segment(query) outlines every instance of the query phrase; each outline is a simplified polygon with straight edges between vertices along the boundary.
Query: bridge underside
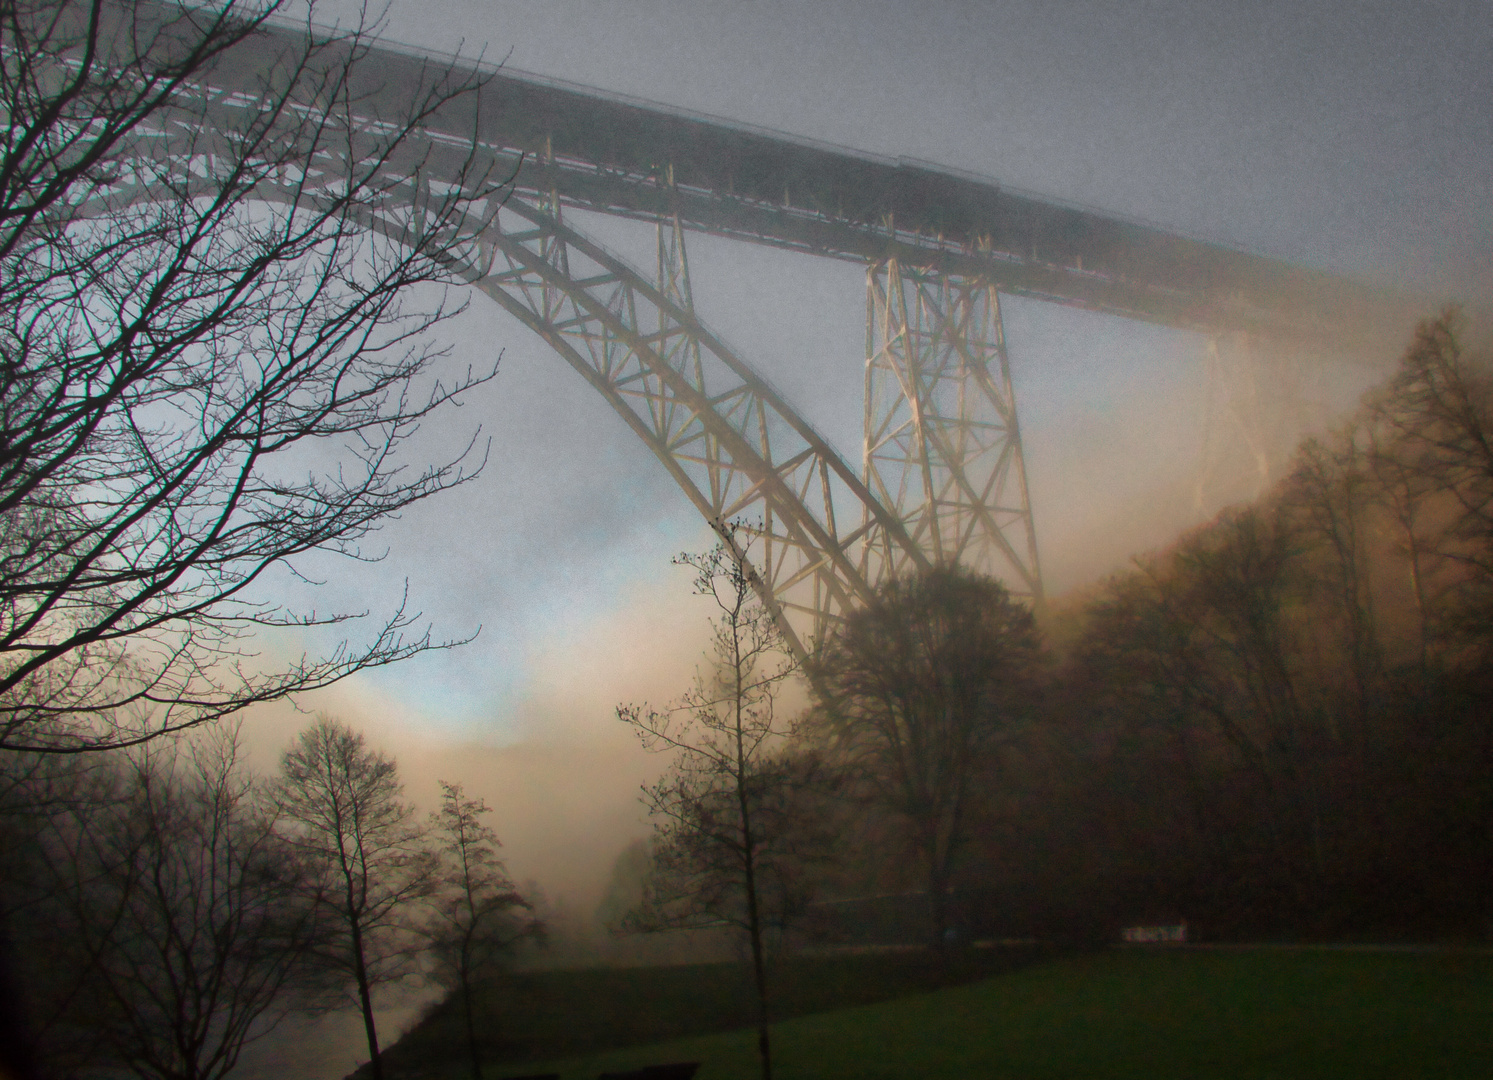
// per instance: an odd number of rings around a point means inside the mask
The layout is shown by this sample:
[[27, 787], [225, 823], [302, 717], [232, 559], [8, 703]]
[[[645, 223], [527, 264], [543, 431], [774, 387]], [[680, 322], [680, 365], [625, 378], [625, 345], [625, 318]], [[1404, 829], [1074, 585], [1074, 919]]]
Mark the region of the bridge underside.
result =
[[652, 274], [627, 264], [567, 223], [559, 197], [512, 192], [479, 235], [480, 265], [469, 272], [475, 286], [535, 331], [603, 396], [647, 445], [708, 522], [740, 524], [753, 565], [793, 649], [804, 654], [845, 610], [864, 602], [883, 577], [953, 561], [1000, 576], [1015, 593], [1040, 599], [1041, 579], [997, 291], [992, 285], [882, 261], [869, 268], [864, 455], [858, 469], [848, 464], [745, 362], [705, 328], [694, 309], [683, 226], [678, 219], [658, 224], [657, 263]]
[[559, 198], [512, 193], [480, 235], [481, 265], [468, 272], [476, 286], [540, 335], [607, 400], [651, 450], [707, 521], [739, 523], [749, 541], [746, 552], [794, 650], [806, 653], [844, 611], [865, 601], [882, 578], [953, 560], [1000, 573], [1020, 594], [1040, 596], [1032, 528], [995, 290], [973, 282], [937, 290], [940, 279], [885, 263], [870, 268], [871, 340], [879, 343], [867, 362], [866, 455], [853, 467], [751, 368], [703, 325], [694, 308], [683, 227], [677, 221], [660, 223], [653, 272], [629, 266], [567, 222]]
[[[1342, 340], [1343, 327], [1369, 334], [1397, 309], [1371, 290], [1321, 274], [1025, 195], [932, 166], [881, 159], [502, 72], [480, 75], [476, 92], [452, 96], [380, 170], [390, 172], [388, 217], [368, 224], [399, 242], [434, 242], [415, 233], [426, 202], [470, 197], [463, 187], [473, 176], [508, 178], [504, 189], [475, 197], [465, 231], [443, 242], [451, 267], [547, 341], [628, 422], [708, 522], [743, 522], [764, 597], [800, 654], [886, 577], [950, 561], [1000, 576], [1015, 593], [1041, 599], [1042, 579], [999, 304], [1004, 292], [1216, 334], [1248, 333], [1259, 339]], [[764, 379], [709, 331], [694, 311], [684, 239], [687, 229], [858, 262], [868, 268], [864, 446], [860, 463], [848, 464]], [[258, 55], [241, 51], [242, 70], [223, 65], [210, 85], [182, 89], [159, 131], [142, 133], [142, 158], [180, 160], [180, 185], [211, 173], [212, 132], [230, 133], [254, 121], [264, 69], [306, 40], [302, 31], [269, 27]], [[415, 86], [471, 75], [395, 49], [377, 47], [354, 69], [370, 82], [350, 94], [364, 114], [326, 117], [347, 127], [345, 156], [305, 162], [296, 199], [313, 190], [318, 169], [331, 189], [380, 129], [379, 115], [401, 115]], [[646, 270], [623, 262], [565, 220], [571, 207], [651, 221], [658, 227], [657, 262]]]

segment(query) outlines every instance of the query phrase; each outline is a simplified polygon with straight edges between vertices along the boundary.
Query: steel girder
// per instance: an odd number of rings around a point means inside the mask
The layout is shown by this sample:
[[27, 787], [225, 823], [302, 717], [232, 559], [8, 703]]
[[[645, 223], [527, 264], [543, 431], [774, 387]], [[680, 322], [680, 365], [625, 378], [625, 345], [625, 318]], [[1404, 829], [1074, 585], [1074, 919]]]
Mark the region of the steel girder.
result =
[[802, 656], [842, 612], [867, 600], [874, 584], [866, 551], [893, 552], [896, 566], [927, 566], [930, 561], [893, 512], [876, 499], [853, 469], [754, 371], [702, 325], [693, 311], [679, 225], [661, 227], [659, 281], [654, 282], [564, 222], [554, 199], [532, 200], [511, 195], [480, 236], [480, 265], [470, 273], [475, 286], [536, 332], [602, 394], [657, 457], [701, 513], [712, 523], [741, 522], [755, 539], [752, 555], [764, 598], [774, 610], [792, 648]]
[[[965, 565], [1004, 579], [1014, 592], [1041, 600], [1042, 583], [1016, 409], [996, 287], [987, 281], [942, 274], [887, 259], [869, 268], [864, 461], [865, 483], [881, 505], [895, 508], [907, 533], [932, 561]], [[906, 564], [900, 551], [868, 544], [863, 550], [868, 579], [904, 572]]]
[[[351, 73], [349, 97], [370, 127], [405, 113], [436, 82], [473, 85], [474, 91], [446, 101], [422, 118], [431, 145], [463, 155], [475, 144], [529, 190], [558, 191], [567, 205], [654, 222], [679, 214], [688, 229], [862, 263], [889, 258], [995, 283], [1006, 293], [1213, 334], [1237, 332], [1316, 343], [1337, 353], [1355, 349], [1377, 357], [1385, 334], [1395, 341], [1434, 299], [1392, 294], [1348, 279], [1164, 231], [1151, 225], [1060, 203], [927, 162], [882, 157], [513, 71], [420, 52], [392, 42], [366, 43]], [[268, 77], [308, 48], [306, 26], [270, 20], [250, 40], [214, 65], [205, 82], [181, 85], [177, 98], [190, 120], [211, 122], [213, 112], [253, 110]], [[149, 38], [149, 28], [183, 17], [180, 4], [158, 0], [107, 0], [104, 11]], [[322, 70], [351, 54], [334, 50]]]
[[[747, 552], [762, 594], [794, 651], [803, 656], [841, 613], [868, 600], [875, 581], [866, 577], [864, 548], [896, 552], [897, 565], [924, 566], [929, 562], [893, 512], [876, 502], [855, 470], [746, 363], [699, 323], [692, 304], [682, 231], [678, 220], [660, 225], [657, 280], [647, 277], [562, 221], [558, 198], [530, 191], [494, 191], [470, 204], [465, 218], [449, 218], [451, 200], [470, 199], [471, 184], [441, 179], [455, 168], [416, 169], [400, 178], [397, 168], [377, 199], [355, 212], [364, 227], [396, 243], [442, 252], [449, 267], [534, 330], [609, 401], [711, 523], [739, 522], [755, 540]], [[159, 199], [212, 193], [220, 130], [232, 130], [228, 117], [207, 126], [170, 115], [158, 128], [143, 130], [133, 167], [76, 210], [81, 218]], [[290, 174], [265, 175], [255, 186], [254, 197], [274, 206], [318, 202], [350, 166], [385, 171], [387, 164], [361, 157], [351, 144], [339, 155], [325, 155]], [[486, 187], [494, 169], [478, 170], [478, 187]], [[424, 163], [438, 165], [443, 147], [435, 147]]]
[[[448, 263], [538, 333], [612, 403], [707, 518], [755, 521], [763, 592], [799, 650], [885, 576], [952, 559], [992, 572], [1034, 598], [1043, 591], [997, 290], [1204, 330], [1331, 337], [1394, 305], [1378, 293], [1338, 279], [1002, 189], [992, 182], [913, 162], [884, 160], [503, 72], [485, 73], [376, 45], [352, 74], [357, 112], [330, 118], [345, 141], [258, 183], [265, 199], [295, 204], [354, 167], [412, 181], [365, 211], [367, 226], [402, 243], [430, 244], [443, 202], [505, 178], [513, 185], [503, 210], [450, 239]], [[689, 293], [679, 222], [690, 228], [821, 255], [870, 261], [864, 471], [858, 475], [750, 368], [699, 325]], [[266, 25], [251, 50], [237, 51], [202, 84], [184, 84], [137, 145], [135, 162], [99, 192], [100, 199], [147, 200], [160, 188], [190, 196], [230, 132], [252, 129], [266, 91], [266, 73], [308, 50], [304, 29]], [[560, 204], [661, 223], [659, 277], [650, 281], [561, 222]], [[404, 116], [413, 101], [421, 117], [393, 159], [377, 159], [387, 116]], [[145, 3], [115, 6], [131, 18], [174, 19], [174, 6]], [[290, 112], [319, 121], [322, 102], [291, 95]], [[475, 94], [443, 97], [442, 91], [476, 78]]]
[[[284, 205], [335, 196], [339, 180], [350, 168], [382, 177], [381, 198], [357, 212], [365, 227], [398, 243], [445, 251], [448, 265], [536, 332], [601, 393], [647, 445], [710, 523], [741, 522], [755, 539], [750, 552], [762, 593], [795, 651], [803, 656], [843, 612], [866, 601], [883, 576], [926, 567], [944, 557], [967, 558], [979, 545], [930, 546], [925, 512], [901, 510], [902, 489], [886, 487], [880, 471], [857, 472], [747, 364], [701, 324], [693, 309], [679, 215], [660, 223], [658, 276], [653, 281], [562, 221], [562, 195], [518, 184], [499, 192], [491, 183], [506, 174], [516, 181], [521, 161], [499, 154], [485, 167], [460, 143], [427, 133], [391, 159], [379, 157], [381, 126], [362, 117], [347, 117], [336, 128], [341, 140], [295, 168], [269, 170], [257, 180], [255, 197]], [[131, 166], [94, 195], [98, 210], [213, 191], [216, 159], [233, 160], [233, 149], [222, 143], [259, 105], [253, 92], [202, 88], [202, 96], [140, 128]], [[982, 442], [961, 438], [943, 451], [959, 478], [969, 471], [957, 455]], [[444, 215], [452, 200], [471, 199], [477, 189], [487, 190], [461, 222]], [[1022, 592], [1040, 593], [1034, 569], [1018, 577]], [[990, 349], [983, 339], [965, 352], [983, 357]], [[1006, 402], [1011, 399], [1002, 350], [1000, 365]], [[922, 270], [925, 282], [942, 280], [936, 271]], [[1004, 410], [1014, 434], [1014, 403]]]

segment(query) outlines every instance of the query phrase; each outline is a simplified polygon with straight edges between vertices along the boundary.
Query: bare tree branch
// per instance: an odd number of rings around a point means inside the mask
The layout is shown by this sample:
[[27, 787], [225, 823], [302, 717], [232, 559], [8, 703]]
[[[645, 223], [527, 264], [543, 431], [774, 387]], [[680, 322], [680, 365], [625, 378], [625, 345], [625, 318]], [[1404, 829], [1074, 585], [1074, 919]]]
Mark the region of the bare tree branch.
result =
[[[475, 477], [487, 454], [477, 432], [454, 458], [429, 465], [411, 457], [411, 442], [424, 421], [494, 375], [495, 368], [440, 381], [429, 333], [459, 309], [446, 296], [504, 191], [472, 149], [453, 166], [446, 146], [437, 183], [421, 124], [475, 89], [432, 65], [402, 94], [403, 112], [384, 116], [359, 65], [371, 37], [367, 24], [330, 34], [309, 26], [300, 46], [271, 48], [295, 37], [263, 33], [279, 5], [23, 1], [5, 6], [0, 103], [10, 124], [0, 141], [0, 748], [66, 753], [130, 744], [453, 643], [434, 640], [401, 606], [368, 640], [266, 672], [249, 644], [258, 628], [340, 625], [363, 615], [289, 612], [267, 597], [265, 573], [316, 550], [367, 558], [358, 544], [395, 512]], [[255, 95], [219, 92], [214, 79], [246, 66], [260, 72]]]
[[706, 555], [681, 555], [674, 561], [695, 569], [695, 593], [713, 598], [717, 607], [707, 668], [697, 675], [695, 686], [666, 711], [631, 704], [617, 707], [618, 719], [633, 727], [646, 749], [673, 753], [670, 770], [642, 793], [655, 827], [652, 863], [641, 906], [623, 918], [621, 929], [634, 932], [730, 927], [739, 933], [750, 951], [757, 994], [758, 1047], [763, 1080], [771, 1077], [766, 947], [807, 905], [812, 893], [806, 870], [827, 857], [828, 840], [807, 815], [805, 793], [824, 778], [818, 759], [790, 747], [791, 726], [777, 716], [776, 701], [784, 683], [797, 675], [797, 664], [784, 646], [777, 623], [759, 598], [758, 584], [733, 525], [721, 525], [722, 542]]

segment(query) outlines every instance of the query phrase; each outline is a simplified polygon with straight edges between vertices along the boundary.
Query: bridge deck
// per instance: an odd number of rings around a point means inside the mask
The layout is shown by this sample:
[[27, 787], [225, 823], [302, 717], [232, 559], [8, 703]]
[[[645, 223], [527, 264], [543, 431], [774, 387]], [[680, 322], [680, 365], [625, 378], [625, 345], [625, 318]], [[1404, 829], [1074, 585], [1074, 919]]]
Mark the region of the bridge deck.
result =
[[[362, 106], [371, 115], [397, 115], [415, 86], [428, 85], [433, 70], [450, 66], [483, 79], [480, 91], [452, 102], [431, 125], [440, 141], [459, 145], [475, 136], [522, 191], [556, 193], [564, 205], [652, 220], [679, 217], [688, 229], [862, 262], [891, 257], [939, 271], [985, 277], [1006, 292], [1208, 333], [1240, 331], [1337, 350], [1359, 349], [1386, 331], [1403, 338], [1407, 320], [1426, 313], [1407, 298], [1332, 274], [1172, 233], [1157, 227], [1003, 188], [996, 182], [920, 162], [888, 159], [504, 69], [479, 71], [468, 62], [381, 42], [358, 68]], [[276, 52], [304, 42], [304, 28], [270, 26], [256, 55], [266, 66]], [[219, 86], [251, 88], [259, 72], [242, 61], [214, 75]]]

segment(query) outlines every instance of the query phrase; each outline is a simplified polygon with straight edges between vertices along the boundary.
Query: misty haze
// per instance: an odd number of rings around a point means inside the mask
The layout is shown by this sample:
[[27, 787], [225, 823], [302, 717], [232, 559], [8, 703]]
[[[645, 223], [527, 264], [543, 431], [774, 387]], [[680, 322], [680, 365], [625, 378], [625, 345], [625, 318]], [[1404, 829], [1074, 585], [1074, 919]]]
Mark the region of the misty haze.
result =
[[6, 135], [0, 193], [0, 1077], [643, 1079], [1483, 1076], [1493, 1045], [1493, 23], [1484, 3], [1290, 4], [785, 0], [393, 0], [385, 11], [347, 0], [18, 0], [0, 5]]

